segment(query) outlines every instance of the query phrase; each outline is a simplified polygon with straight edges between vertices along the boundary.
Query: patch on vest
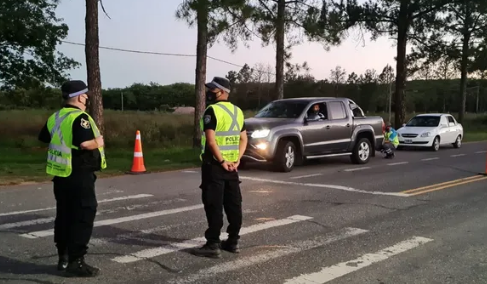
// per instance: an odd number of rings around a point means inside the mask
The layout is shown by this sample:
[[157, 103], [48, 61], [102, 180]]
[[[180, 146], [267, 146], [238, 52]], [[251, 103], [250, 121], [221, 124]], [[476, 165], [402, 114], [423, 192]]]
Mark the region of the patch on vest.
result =
[[81, 119], [81, 127], [85, 128], [86, 129], [90, 129], [91, 125], [90, 127], [90, 123], [89, 121], [82, 118]]
[[204, 118], [204, 123], [207, 124], [211, 122], [211, 116], [209, 115], [205, 115]]

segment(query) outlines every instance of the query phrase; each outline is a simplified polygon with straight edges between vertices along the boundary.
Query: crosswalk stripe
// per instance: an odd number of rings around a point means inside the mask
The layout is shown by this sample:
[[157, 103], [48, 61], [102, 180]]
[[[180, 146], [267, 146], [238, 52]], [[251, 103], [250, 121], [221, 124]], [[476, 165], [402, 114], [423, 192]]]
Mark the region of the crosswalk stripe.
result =
[[309, 274], [305, 274], [285, 281], [284, 284], [316, 284], [318, 283], [323, 284], [350, 273], [371, 265], [378, 262], [383, 261], [391, 257], [417, 247], [423, 244], [433, 241], [432, 239], [421, 237], [414, 237], [410, 239], [399, 243], [374, 253], [365, 254], [354, 260], [344, 262], [331, 266], [325, 268], [318, 272]]
[[333, 232], [327, 236], [320, 236], [313, 239], [297, 242], [278, 250], [256, 255], [253, 255], [213, 266], [208, 268], [203, 268], [196, 273], [185, 277], [179, 277], [168, 282], [171, 284], [180, 284], [198, 282], [202, 279], [218, 275], [219, 274], [237, 270], [274, 259], [316, 248], [341, 240], [368, 232], [369, 231], [358, 228], [346, 228]]
[[[184, 249], [194, 248], [203, 245], [206, 241], [204, 237], [197, 238], [177, 243], [171, 243], [165, 246], [142, 250], [128, 255], [113, 258], [112, 260], [116, 262], [123, 263], [129, 263], [170, 253]], [[294, 215], [284, 219], [280, 219], [261, 223], [242, 228], [239, 235], [244, 235], [262, 230], [308, 220], [312, 219], [312, 217], [305, 216], [299, 215]], [[228, 237], [228, 233], [222, 233], [221, 239], [224, 239]]]
[[[137, 194], [139, 195], [134, 195], [118, 197], [113, 198], [109, 199], [106, 199], [98, 201], [98, 203], [103, 203], [117, 201], [123, 200], [136, 199], [148, 197], [152, 197], [154, 195], [150, 194]], [[37, 212], [56, 209], [56, 207], [45, 207], [47, 208], [34, 209], [22, 211], [16, 211], [12, 212], [0, 213], [0, 217], [7, 216], [23, 214]]]
[[[94, 227], [106, 226], [126, 222], [133, 221], [150, 218], [173, 214], [183, 212], [190, 211], [203, 208], [203, 205], [195, 205], [191, 206], [183, 207], [180, 208], [170, 209], [148, 213], [146, 213], [118, 218], [112, 219], [107, 219], [95, 222]], [[51, 230], [46, 230], [27, 233], [19, 235], [22, 237], [33, 239], [37, 238], [50, 236], [54, 235], [54, 229], [49, 229]]]

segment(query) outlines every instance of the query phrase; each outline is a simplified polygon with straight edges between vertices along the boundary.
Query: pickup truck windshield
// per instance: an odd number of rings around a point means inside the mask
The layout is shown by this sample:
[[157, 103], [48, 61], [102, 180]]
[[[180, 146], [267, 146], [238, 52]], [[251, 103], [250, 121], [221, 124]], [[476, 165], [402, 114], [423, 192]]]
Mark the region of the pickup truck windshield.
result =
[[438, 126], [440, 121], [440, 117], [438, 116], [419, 116], [412, 118], [406, 125], [406, 126], [411, 127], [434, 127]]
[[275, 101], [277, 102], [272, 102], [267, 105], [258, 112], [254, 117], [261, 118], [296, 118], [302, 114], [307, 104], [306, 102], [302, 102], [280, 101]]

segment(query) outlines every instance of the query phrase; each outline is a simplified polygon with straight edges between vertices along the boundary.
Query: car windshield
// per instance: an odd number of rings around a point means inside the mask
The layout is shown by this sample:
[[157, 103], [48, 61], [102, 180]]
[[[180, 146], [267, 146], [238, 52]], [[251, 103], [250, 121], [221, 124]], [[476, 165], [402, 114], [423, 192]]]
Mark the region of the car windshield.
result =
[[438, 126], [440, 121], [440, 117], [438, 116], [417, 116], [413, 118], [406, 124], [406, 126], [411, 127], [434, 127]]
[[254, 117], [261, 118], [296, 118], [303, 113], [304, 110], [308, 103], [304, 102], [280, 101], [275, 101], [277, 102], [272, 102], [267, 105], [258, 112]]

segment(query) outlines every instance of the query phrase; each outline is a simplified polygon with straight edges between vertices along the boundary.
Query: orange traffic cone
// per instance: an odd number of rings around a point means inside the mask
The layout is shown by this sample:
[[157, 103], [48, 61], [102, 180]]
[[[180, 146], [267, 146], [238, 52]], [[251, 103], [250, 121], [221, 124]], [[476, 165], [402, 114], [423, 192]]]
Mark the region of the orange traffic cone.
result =
[[145, 173], [146, 169], [144, 165], [144, 161], [143, 156], [141, 138], [140, 132], [141, 131], [137, 130], [135, 143], [134, 152], [133, 164], [130, 173]]

